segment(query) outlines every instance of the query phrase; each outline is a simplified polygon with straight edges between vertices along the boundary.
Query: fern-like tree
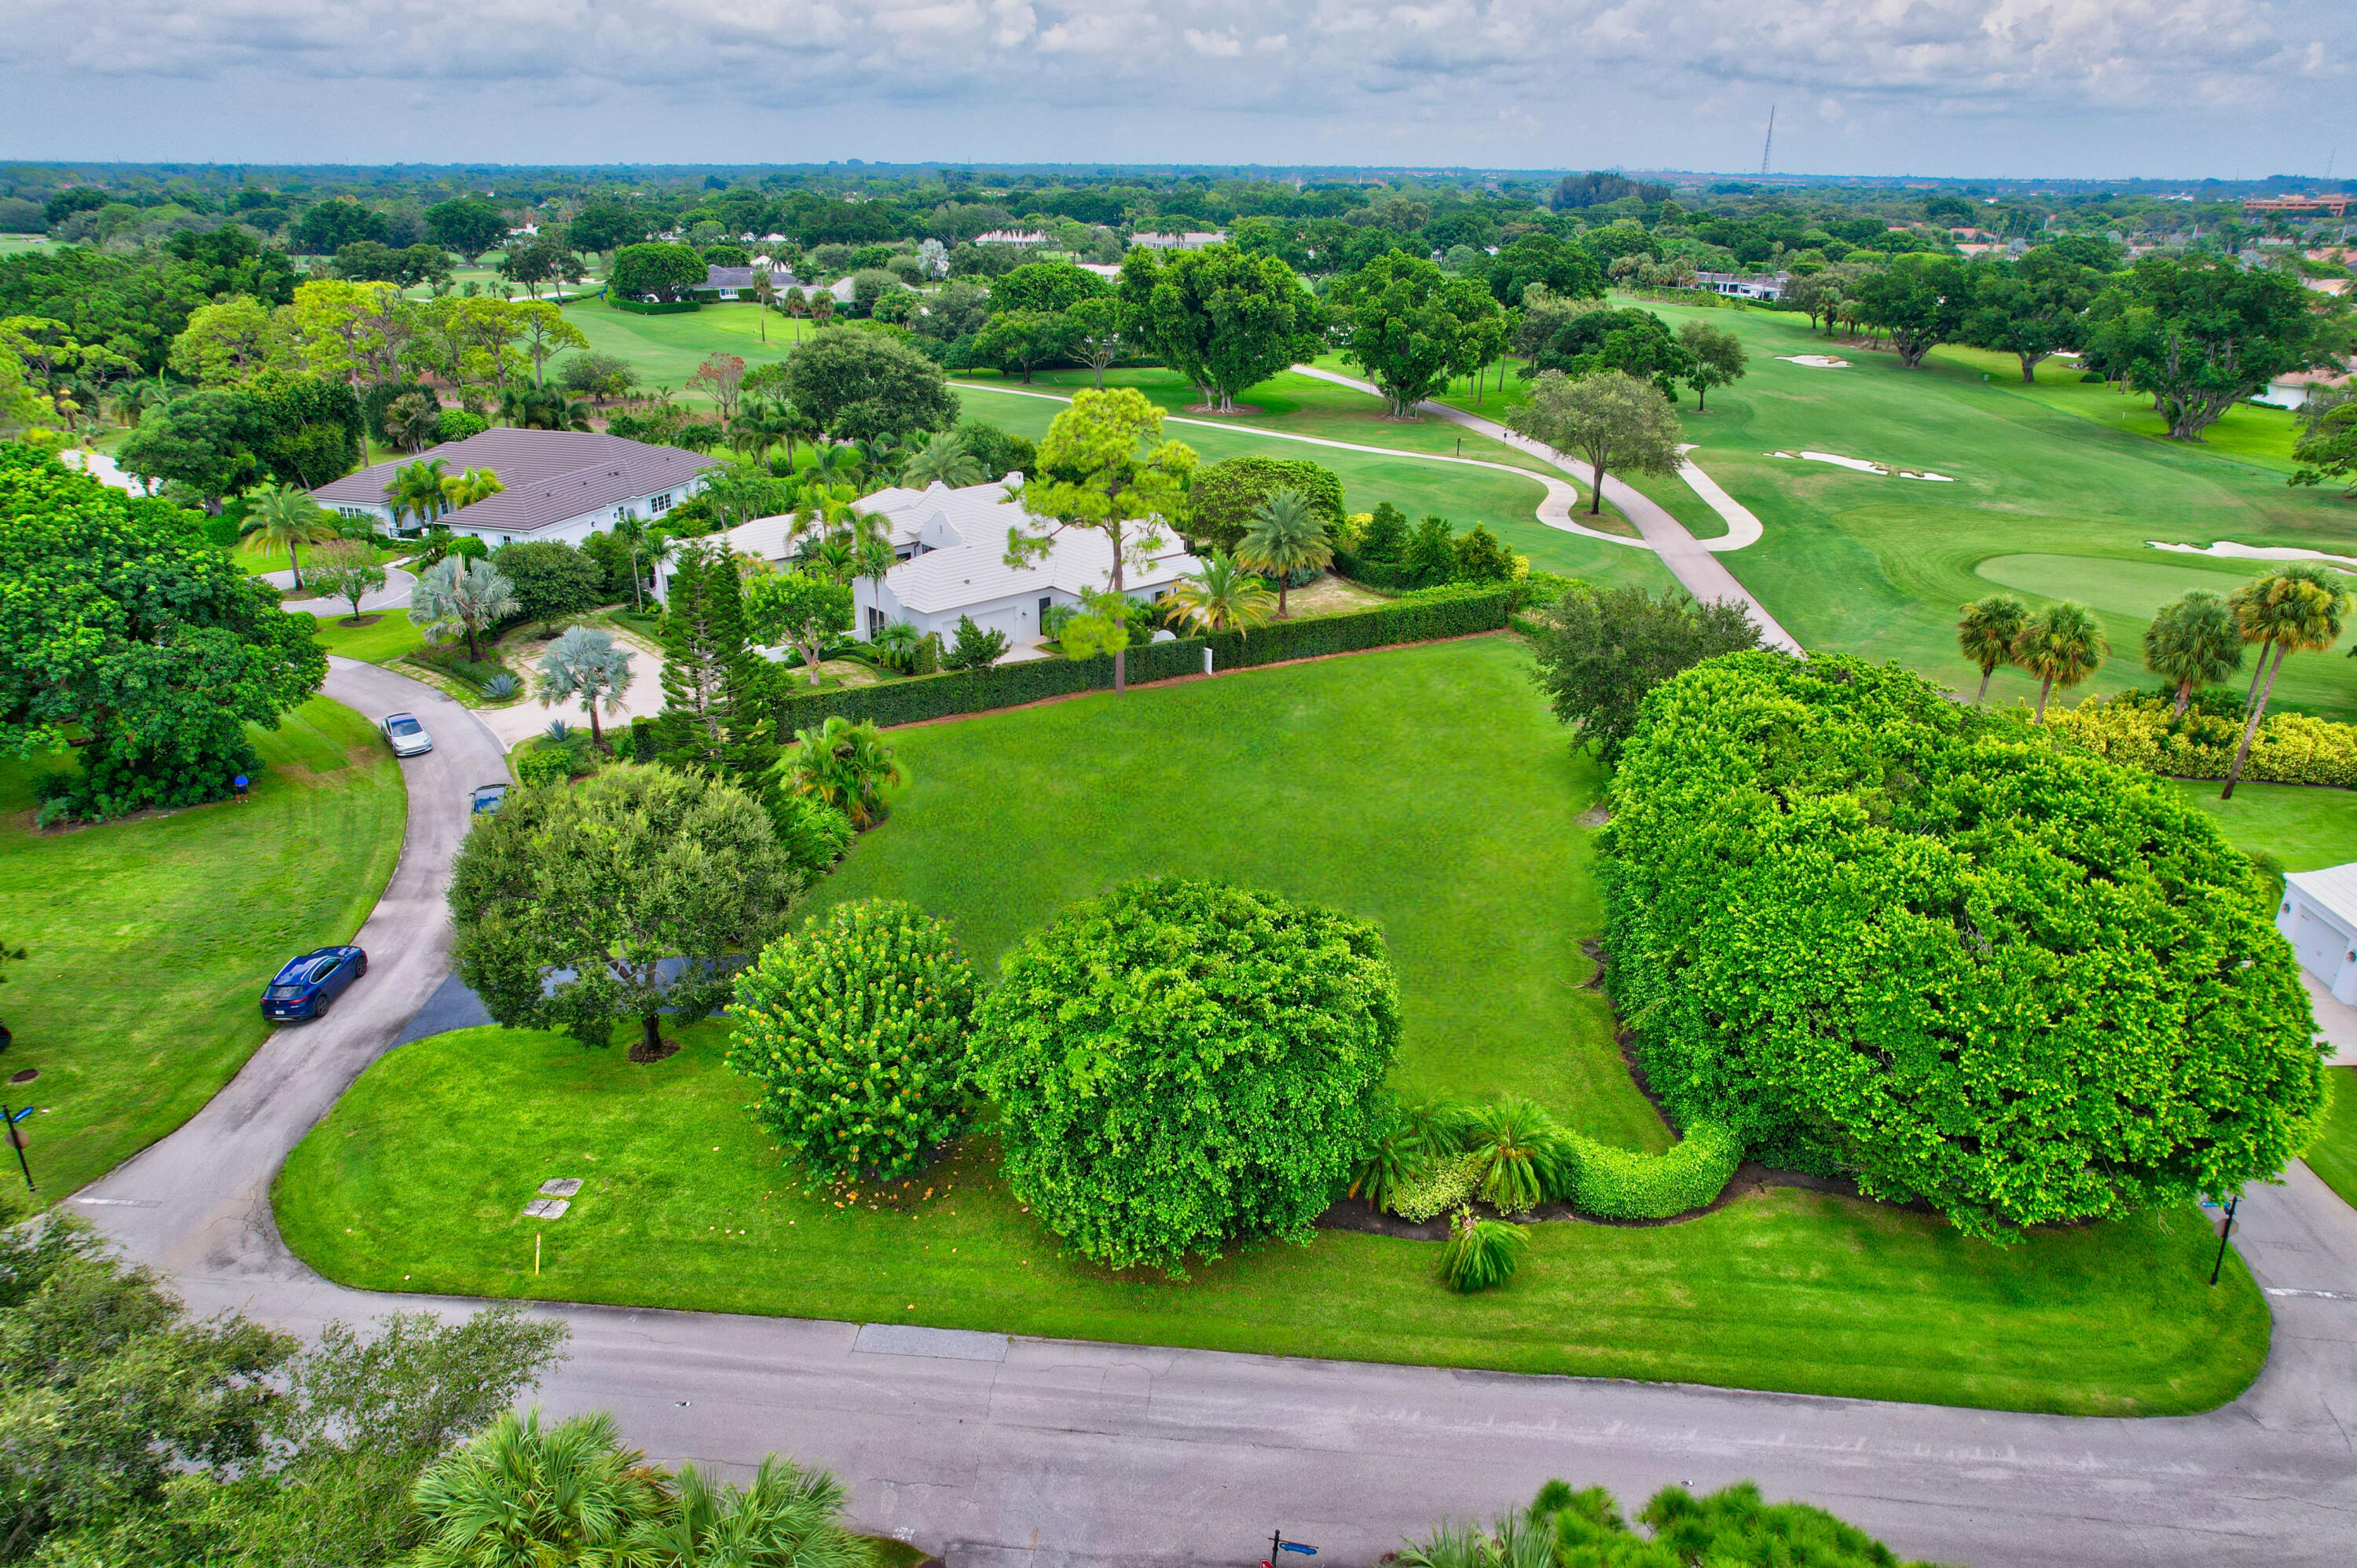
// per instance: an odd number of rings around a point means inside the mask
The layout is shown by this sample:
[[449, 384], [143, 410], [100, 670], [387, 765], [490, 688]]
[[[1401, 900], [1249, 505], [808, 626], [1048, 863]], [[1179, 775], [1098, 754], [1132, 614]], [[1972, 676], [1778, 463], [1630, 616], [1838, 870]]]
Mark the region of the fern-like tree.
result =
[[521, 605], [511, 580], [486, 561], [453, 553], [419, 575], [408, 614], [412, 622], [426, 628], [431, 636], [462, 633], [468, 641], [470, 660], [479, 661], [479, 636], [505, 618], [519, 612]]
[[624, 1446], [612, 1414], [598, 1411], [544, 1426], [536, 1409], [523, 1416], [505, 1412], [489, 1430], [443, 1457], [421, 1477], [413, 1498], [426, 1537], [413, 1561], [420, 1568], [519, 1568], [527, 1564], [621, 1561], [617, 1551], [634, 1528], [660, 1520], [669, 1490], [639, 1451]]
[[2041, 724], [2050, 697], [2056, 685], [2068, 688], [2080, 682], [2099, 669], [2110, 650], [2093, 612], [2083, 604], [2064, 600], [2043, 607], [2029, 616], [2014, 643], [2012, 660], [2041, 682], [2034, 722]]
[[1214, 633], [1232, 629], [1248, 636], [1249, 629], [1266, 625], [1276, 612], [1279, 600], [1258, 577], [1243, 568], [1232, 557], [1215, 551], [1204, 558], [1200, 571], [1177, 584], [1162, 599], [1163, 618], [1197, 629]]
[[1273, 575], [1277, 582], [1277, 618], [1288, 618], [1289, 577], [1297, 571], [1324, 569], [1332, 560], [1333, 547], [1321, 519], [1308, 497], [1300, 490], [1289, 488], [1272, 492], [1255, 510], [1235, 551], [1236, 559], [1246, 567]]
[[617, 643], [609, 633], [578, 625], [568, 628], [551, 647], [539, 664], [538, 698], [544, 707], [578, 699], [589, 714], [593, 747], [606, 749], [598, 713], [601, 703], [608, 714], [619, 714], [624, 707], [631, 673], [632, 650]]
[[871, 1568], [877, 1555], [870, 1544], [849, 1531], [841, 1521], [844, 1490], [829, 1472], [805, 1470], [772, 1454], [764, 1457], [749, 1487], [722, 1483], [693, 1464], [677, 1471], [670, 1501], [657, 1517], [632, 1528], [616, 1562], [635, 1568]]
[[2193, 590], [2159, 610], [2142, 636], [2146, 669], [2176, 685], [2174, 714], [2182, 717], [2197, 687], [2222, 681], [2238, 670], [2243, 657], [2243, 640], [2231, 607], [2223, 596], [2207, 590]]
[[294, 586], [304, 586], [297, 546], [327, 542], [340, 536], [336, 517], [313, 500], [306, 491], [292, 486], [265, 483], [252, 493], [240, 532], [254, 548], [265, 551], [285, 550], [294, 574]]
[[977, 671], [990, 668], [1008, 650], [1009, 635], [1002, 629], [982, 628], [967, 615], [962, 615], [955, 629], [952, 643], [941, 656], [942, 668], [955, 671]]
[[2237, 591], [2232, 600], [2242, 638], [2261, 644], [2260, 660], [2244, 730], [2220, 798], [2231, 799], [2246, 762], [2281, 666], [2288, 652], [2328, 650], [2341, 635], [2351, 596], [2335, 578], [2312, 563], [2296, 563], [2275, 571]]
[[1975, 706], [1983, 703], [1995, 670], [2011, 661], [2014, 647], [2028, 618], [2027, 607], [2014, 595], [1991, 595], [1964, 606], [1957, 628], [1958, 650], [1981, 670], [1981, 682], [1975, 699]]
[[728, 775], [749, 779], [765, 770], [772, 757], [766, 705], [770, 670], [750, 647], [737, 562], [725, 546], [711, 544], [683, 547], [672, 566], [662, 629], [664, 707], [656, 719], [658, 738], [665, 758], [717, 768]]
[[905, 771], [872, 721], [854, 722], [839, 714], [829, 716], [821, 726], [795, 731], [796, 743], [778, 763], [780, 780], [790, 792], [813, 799], [840, 811], [862, 832], [878, 824], [888, 812], [883, 792], [905, 781]]

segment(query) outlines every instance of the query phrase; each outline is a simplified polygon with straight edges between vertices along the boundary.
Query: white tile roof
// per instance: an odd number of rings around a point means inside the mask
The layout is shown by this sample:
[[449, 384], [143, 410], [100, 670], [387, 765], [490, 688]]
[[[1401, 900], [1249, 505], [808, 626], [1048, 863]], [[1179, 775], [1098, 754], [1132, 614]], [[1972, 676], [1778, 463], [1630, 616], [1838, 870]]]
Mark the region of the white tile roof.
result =
[[[1006, 564], [1006, 541], [1003, 528], [996, 539], [927, 552], [898, 564], [887, 575], [886, 585], [904, 609], [923, 614], [944, 614], [1009, 598], [1058, 591], [1072, 596], [1106, 587], [1112, 563], [1111, 542], [1102, 532], [1070, 529], [1054, 535], [1048, 556], [1035, 564], [1014, 568]], [[1124, 591], [1135, 594], [1167, 585], [1199, 569], [1199, 564], [1167, 530], [1162, 551], [1142, 569], [1133, 561], [1124, 572]]]
[[2286, 884], [2302, 893], [2310, 903], [2319, 907], [2352, 930], [2357, 930], [2357, 862], [2314, 871], [2288, 874]]

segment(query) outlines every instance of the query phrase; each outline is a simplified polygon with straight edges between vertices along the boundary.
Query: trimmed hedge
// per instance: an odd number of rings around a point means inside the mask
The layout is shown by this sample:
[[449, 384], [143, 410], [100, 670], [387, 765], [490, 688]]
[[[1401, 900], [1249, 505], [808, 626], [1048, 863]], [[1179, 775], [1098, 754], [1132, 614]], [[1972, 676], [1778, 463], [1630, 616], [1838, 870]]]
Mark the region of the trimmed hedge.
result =
[[1725, 1122], [1704, 1121], [1690, 1125], [1678, 1145], [1658, 1155], [1636, 1153], [1605, 1145], [1577, 1132], [1565, 1134], [1571, 1156], [1563, 1199], [1582, 1213], [1608, 1219], [1665, 1219], [1706, 1207], [1718, 1197], [1740, 1164], [1745, 1150], [1738, 1133]]
[[[2049, 715], [2055, 732], [2106, 760], [2179, 778], [2223, 779], [2244, 727], [2243, 717], [2190, 708], [2182, 719], [2173, 718], [2173, 701], [2128, 694], [2110, 700], [2093, 697], [2071, 710]], [[2357, 788], [2357, 727], [2289, 711], [2270, 713], [2262, 721], [2244, 775], [2252, 781]]]
[[[1204, 648], [1213, 652], [1215, 670], [1227, 670], [1504, 629], [1516, 597], [1509, 585], [1431, 590], [1361, 612], [1273, 624], [1244, 635], [1232, 632], [1134, 646], [1127, 654], [1127, 679], [1146, 682], [1200, 672]], [[1109, 655], [1082, 660], [1041, 660], [783, 697], [776, 709], [776, 730], [783, 736], [838, 714], [887, 727], [1012, 706], [1114, 685], [1113, 660]]]
[[700, 305], [694, 299], [666, 302], [651, 302], [630, 300], [608, 295], [608, 301], [613, 308], [630, 313], [651, 316], [689, 313], [700, 309]]

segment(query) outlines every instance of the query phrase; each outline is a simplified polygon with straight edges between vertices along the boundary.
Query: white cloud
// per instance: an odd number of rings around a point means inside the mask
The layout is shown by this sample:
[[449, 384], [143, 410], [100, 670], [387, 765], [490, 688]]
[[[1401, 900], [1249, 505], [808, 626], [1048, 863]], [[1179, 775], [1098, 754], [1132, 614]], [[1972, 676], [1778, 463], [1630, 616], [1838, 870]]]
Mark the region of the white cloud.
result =
[[[2192, 135], [2279, 138], [2282, 157], [2345, 129], [2357, 144], [2357, 8], [2344, 0], [14, 0], [0, 58], [20, 105], [0, 128], [0, 154], [278, 158], [422, 155], [529, 159], [746, 156], [731, 134], [752, 120], [840, 156], [1099, 159], [1332, 156], [1332, 142], [1416, 125], [1417, 148], [1384, 153], [1437, 164], [1463, 153], [1544, 166], [1605, 161], [1723, 167], [1774, 102], [1836, 105], [1819, 124], [1889, 157], [1961, 168], [1976, 149], [2119, 149], [2175, 171], [2207, 161]], [[1532, 115], [1516, 146], [1490, 106], [1511, 100]]]

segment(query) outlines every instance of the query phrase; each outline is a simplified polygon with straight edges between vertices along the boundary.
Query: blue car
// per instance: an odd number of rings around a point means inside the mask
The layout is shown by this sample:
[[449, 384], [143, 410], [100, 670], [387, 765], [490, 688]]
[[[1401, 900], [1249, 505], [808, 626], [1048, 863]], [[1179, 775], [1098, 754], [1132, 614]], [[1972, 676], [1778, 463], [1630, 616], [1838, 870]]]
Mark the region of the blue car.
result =
[[368, 969], [367, 952], [354, 945], [320, 948], [287, 962], [264, 990], [261, 1004], [264, 1017], [274, 1021], [325, 1017], [333, 1001]]

